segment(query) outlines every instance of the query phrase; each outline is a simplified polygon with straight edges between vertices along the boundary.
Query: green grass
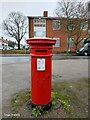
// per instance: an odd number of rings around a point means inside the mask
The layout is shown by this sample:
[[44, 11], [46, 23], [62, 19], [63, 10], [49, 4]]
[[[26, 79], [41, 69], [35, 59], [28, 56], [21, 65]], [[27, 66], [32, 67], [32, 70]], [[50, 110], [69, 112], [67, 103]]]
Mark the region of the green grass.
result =
[[[88, 108], [87, 103], [89, 98], [90, 100], [90, 95], [88, 99], [88, 84], [90, 81], [90, 77], [89, 79], [87, 78], [81, 78], [83, 79], [75, 80], [70, 80], [66, 81], [64, 80], [54, 84], [53, 87], [52, 94], [51, 92], [52, 98], [52, 108], [56, 106], [58, 100], [61, 107], [62, 105], [62, 107], [65, 111], [67, 115], [67, 118], [83, 118], [87, 116], [86, 110], [87, 112], [88, 110]], [[27, 90], [19, 92], [12, 96], [11, 102], [12, 108], [12, 112], [18, 112], [22, 107], [25, 103], [26, 102], [30, 99], [31, 95], [30, 89], [29, 91], [27, 88]], [[42, 108], [40, 107], [41, 108], [37, 108], [33, 110], [32, 111], [33, 115], [36, 116], [42, 115], [39, 110]], [[49, 110], [47, 113], [49, 114]]]
[[[86, 116], [87, 116], [86, 110], [87, 112], [88, 110], [88, 105], [87, 107], [88, 97], [88, 84], [90, 80], [90, 77], [89, 79], [87, 78], [83, 78], [78, 80], [62, 81], [57, 83], [53, 86], [53, 90], [58, 92], [66, 102], [69, 101], [71, 108], [71, 110], [69, 114], [67, 114], [67, 116], [72, 118], [76, 117], [78, 118], [82, 117], [82, 118]], [[67, 98], [63, 98], [63, 96], [65, 97]]]
[[27, 102], [28, 99], [29, 101], [31, 94], [30, 90], [26, 89], [28, 90], [22, 91], [21, 90], [18, 94], [17, 92], [15, 95], [14, 94], [11, 100], [12, 110], [12, 112], [18, 112], [21, 107], [22, 107], [25, 102]]

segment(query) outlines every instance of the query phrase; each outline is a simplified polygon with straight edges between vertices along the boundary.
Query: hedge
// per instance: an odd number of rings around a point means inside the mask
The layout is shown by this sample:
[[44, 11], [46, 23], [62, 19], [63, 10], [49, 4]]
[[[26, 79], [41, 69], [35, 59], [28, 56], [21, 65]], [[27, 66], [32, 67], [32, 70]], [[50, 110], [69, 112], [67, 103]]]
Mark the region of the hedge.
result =
[[0, 50], [0, 54], [29, 54], [29, 50]]

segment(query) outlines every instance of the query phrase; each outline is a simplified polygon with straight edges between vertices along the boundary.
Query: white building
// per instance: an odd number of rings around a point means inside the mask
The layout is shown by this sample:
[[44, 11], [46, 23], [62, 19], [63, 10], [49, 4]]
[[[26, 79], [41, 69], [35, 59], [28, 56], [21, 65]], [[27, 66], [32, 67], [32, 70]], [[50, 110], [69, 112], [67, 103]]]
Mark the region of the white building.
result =
[[6, 38], [6, 40], [4, 39], [2, 38], [4, 37], [0, 38], [0, 48], [1, 46], [4, 50], [5, 47], [8, 47], [8, 42]]
[[[8, 41], [6, 38], [6, 41], [3, 37], [1, 38], [0, 39], [0, 50], [7, 50], [14, 49], [18, 49], [18, 45], [15, 41], [14, 44], [15, 42], [14, 48], [10, 46], [10, 42], [11, 42], [13, 41]], [[20, 43], [20, 48], [23, 49], [23, 45], [21, 44]]]

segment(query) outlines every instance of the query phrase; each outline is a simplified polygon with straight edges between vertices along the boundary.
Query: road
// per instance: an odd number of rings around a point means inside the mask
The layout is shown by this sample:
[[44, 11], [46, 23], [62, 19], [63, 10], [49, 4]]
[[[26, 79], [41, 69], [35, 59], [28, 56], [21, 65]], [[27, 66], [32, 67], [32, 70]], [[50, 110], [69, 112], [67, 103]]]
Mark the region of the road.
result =
[[[6, 64], [17, 63], [20, 62], [18, 63], [23, 62], [28, 62], [30, 60], [30, 56], [28, 55], [15, 55], [17, 54], [9, 55], [8, 54], [4, 55], [2, 56], [4, 57], [0, 56], [0, 64]], [[87, 56], [66, 56], [62, 54], [54, 54], [52, 57], [53, 60], [59, 60], [72, 59], [90, 59], [90, 55], [89, 57]]]
[[[2, 100], [5, 100], [9, 98], [11, 94], [12, 94], [23, 89], [29, 88], [30, 86], [30, 68], [29, 61], [25, 61], [27, 62], [21, 62], [9, 64], [3, 64], [2, 67], [2, 83], [3, 97], [4, 99]], [[88, 60], [83, 60], [77, 59], [79, 60], [75, 60], [71, 59], [73, 60], [53, 60], [52, 75], [53, 73], [53, 81], [64, 80], [68, 80], [72, 79], [72, 80], [85, 77], [88, 77]]]
[[[14, 58], [8, 57], [4, 58], [3, 56], [2, 61], [2, 69], [0, 69], [2, 73], [2, 100], [3, 102], [4, 103], [0, 104], [1, 105], [3, 105], [3, 108], [8, 107], [7, 104], [8, 99], [10, 99], [13, 94], [19, 91], [23, 90], [27, 88], [30, 88], [30, 61], [29, 63], [30, 58], [29, 57], [21, 58], [23, 57]], [[81, 78], [87, 78], [88, 76], [88, 59], [65, 59], [63, 60], [54, 60], [52, 61], [53, 67], [52, 65], [52, 70], [53, 78], [52, 76], [53, 83], [61, 80], [75, 80]], [[1, 103], [1, 99], [0, 102]]]

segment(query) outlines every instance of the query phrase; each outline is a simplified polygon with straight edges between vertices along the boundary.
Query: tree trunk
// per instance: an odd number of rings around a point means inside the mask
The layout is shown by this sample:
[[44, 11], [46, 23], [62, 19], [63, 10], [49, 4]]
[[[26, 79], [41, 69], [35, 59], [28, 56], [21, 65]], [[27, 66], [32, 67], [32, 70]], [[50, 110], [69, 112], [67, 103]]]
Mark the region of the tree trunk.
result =
[[69, 51], [70, 45], [70, 35], [68, 35], [67, 42], [67, 44], [66, 55], [69, 55]]
[[20, 50], [20, 41], [18, 41], [18, 50]]
[[78, 42], [79, 44], [78, 39], [77, 37], [75, 47], [75, 51], [76, 51], [78, 47]]
[[76, 43], [75, 48], [75, 53], [77, 49], [77, 47], [78, 43], [77, 45]]

